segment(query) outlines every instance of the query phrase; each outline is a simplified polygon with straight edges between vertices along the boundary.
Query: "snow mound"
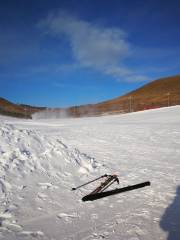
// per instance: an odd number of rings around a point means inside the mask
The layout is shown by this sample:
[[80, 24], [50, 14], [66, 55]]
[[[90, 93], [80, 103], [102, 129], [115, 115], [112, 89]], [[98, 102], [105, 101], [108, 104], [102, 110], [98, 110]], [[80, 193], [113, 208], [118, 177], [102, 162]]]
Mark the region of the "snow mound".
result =
[[[36, 219], [38, 215], [43, 216], [56, 210], [57, 209], [63, 209], [70, 205], [71, 197], [70, 199], [72, 185], [78, 184], [79, 178], [85, 179], [90, 175], [96, 172], [99, 168], [100, 164], [98, 164], [94, 158], [82, 153], [76, 148], [69, 147], [64, 142], [59, 135], [50, 135], [39, 130], [23, 129], [8, 123], [0, 122], [0, 208], [0, 235], [6, 236], [6, 234], [11, 234], [12, 239], [28, 237], [43, 238], [43, 234], [40, 230], [36, 231], [29, 231], [29, 229], [24, 229], [23, 223], [25, 219]], [[18, 224], [19, 220], [22, 224]]]
[[70, 176], [76, 172], [78, 175], [91, 173], [99, 166], [95, 159], [87, 155], [82, 153], [77, 149], [72, 149], [62, 142], [62, 141], [59, 137], [47, 136], [35, 130], [25, 130], [19, 129], [12, 125], [0, 123], [0, 156], [1, 154], [0, 163], [0, 186], [1, 192], [6, 193], [11, 189], [11, 185], [6, 181], [7, 176], [11, 176], [22, 178], [34, 173], [60, 178], [65, 175]]

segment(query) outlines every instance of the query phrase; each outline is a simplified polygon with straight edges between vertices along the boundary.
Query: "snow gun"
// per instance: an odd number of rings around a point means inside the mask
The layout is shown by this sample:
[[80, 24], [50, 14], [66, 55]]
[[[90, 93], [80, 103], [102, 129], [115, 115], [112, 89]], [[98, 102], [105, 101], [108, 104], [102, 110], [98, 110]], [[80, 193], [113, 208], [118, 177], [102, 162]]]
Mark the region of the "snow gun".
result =
[[151, 183], [148, 181], [141, 183], [121, 188], [118, 188], [111, 190], [103, 192], [114, 183], [117, 182], [119, 185], [119, 180], [117, 175], [116, 174], [112, 175], [105, 174], [97, 178], [72, 189], [72, 191], [76, 190], [80, 188], [98, 180], [102, 178], [105, 178], [105, 181], [100, 184], [96, 189], [89, 194], [83, 197], [82, 200], [83, 201], [93, 201], [102, 198], [112, 195], [118, 194], [124, 192], [134, 190], [140, 188], [142, 188], [146, 186], [150, 186]]

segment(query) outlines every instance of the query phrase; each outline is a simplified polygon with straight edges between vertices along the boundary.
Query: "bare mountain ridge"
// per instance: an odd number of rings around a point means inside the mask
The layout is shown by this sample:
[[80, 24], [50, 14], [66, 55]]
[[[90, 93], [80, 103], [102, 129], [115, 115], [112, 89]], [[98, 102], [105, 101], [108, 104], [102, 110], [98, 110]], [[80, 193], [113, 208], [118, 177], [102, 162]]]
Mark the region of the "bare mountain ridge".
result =
[[20, 104], [15, 104], [5, 99], [0, 97], [0, 114], [3, 115], [16, 117], [23, 118], [31, 118], [31, 115], [36, 112], [41, 111], [46, 109], [42, 107], [35, 107], [27, 105]]
[[113, 114], [118, 112], [121, 113], [136, 111], [155, 108], [168, 106], [179, 105], [180, 103], [180, 75], [164, 78], [162, 78], [151, 82], [131, 92], [119, 97], [115, 98], [111, 100], [91, 105], [87, 105], [74, 107], [68, 109], [69, 113], [76, 116], [89, 115], [109, 114], [111, 113]]
[[[124, 113], [134, 111], [138, 111], [148, 109], [163, 107], [167, 106], [180, 105], [180, 75], [164, 78], [162, 78], [151, 82], [135, 90], [124, 95], [110, 100], [95, 104], [91, 104], [78, 106], [73, 106], [65, 109], [59, 108], [52, 108], [49, 110], [53, 113], [61, 113], [62, 111], [62, 116], [80, 117], [83, 116], [94, 116], [107, 114]], [[33, 113], [45, 111], [50, 111], [46, 108], [42, 107], [35, 107], [27, 105], [20, 105], [12, 103], [0, 97], [0, 114], [8, 115], [17, 117], [30, 118]]]

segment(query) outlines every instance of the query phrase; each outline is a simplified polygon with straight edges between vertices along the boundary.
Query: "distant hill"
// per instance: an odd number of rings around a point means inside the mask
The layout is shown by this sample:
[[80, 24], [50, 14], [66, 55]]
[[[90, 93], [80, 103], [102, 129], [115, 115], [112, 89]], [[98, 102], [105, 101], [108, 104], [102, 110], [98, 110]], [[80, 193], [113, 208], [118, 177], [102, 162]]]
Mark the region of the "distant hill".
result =
[[27, 105], [21, 105], [15, 104], [3, 98], [0, 98], [0, 114], [3, 115], [16, 117], [23, 118], [31, 118], [31, 115], [36, 112], [39, 111], [45, 110], [45, 108], [41, 107], [35, 107]]
[[124, 95], [110, 100], [95, 104], [84, 105], [78, 106], [73, 106], [69, 108], [63, 109], [61, 108], [57, 109], [49, 109], [42, 107], [34, 107], [27, 105], [18, 105], [10, 102], [0, 97], [0, 114], [8, 115], [17, 117], [30, 118], [32, 113], [41, 112], [43, 117], [52, 114], [56, 115], [57, 117], [64, 116], [78, 117], [85, 116], [94, 116], [110, 114], [121, 113], [125, 113], [129, 112], [155, 108], [163, 107], [167, 106], [180, 105], [180, 75], [164, 78], [162, 78], [151, 82], [135, 90]]
[[91, 105], [75, 106], [67, 109], [68, 113], [73, 116], [93, 115], [123, 113], [134, 111], [138, 111], [148, 109], [163, 107], [167, 106], [180, 105], [180, 75], [176, 75], [178, 76], [169, 77], [156, 80], [149, 83], [145, 85], [138, 89], [121, 96], [108, 101], [106, 101], [96, 104]]

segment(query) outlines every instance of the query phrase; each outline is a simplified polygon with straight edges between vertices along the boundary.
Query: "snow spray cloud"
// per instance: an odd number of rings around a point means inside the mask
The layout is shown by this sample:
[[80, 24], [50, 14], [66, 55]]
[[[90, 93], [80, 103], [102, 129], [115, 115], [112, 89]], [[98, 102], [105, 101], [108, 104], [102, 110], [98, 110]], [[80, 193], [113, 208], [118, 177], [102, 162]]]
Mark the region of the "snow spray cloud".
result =
[[99, 115], [100, 113], [99, 111], [98, 113], [98, 108], [94, 105], [89, 104], [89, 105], [74, 106], [64, 109], [54, 109], [48, 108], [45, 110], [37, 112], [33, 114], [32, 115], [32, 119], [58, 119], [62, 118], [79, 117], [85, 117]]
[[47, 108], [46, 110], [40, 111], [33, 114], [32, 115], [32, 119], [54, 119], [67, 118], [71, 116], [69, 115], [67, 110], [65, 109], [49, 109]]

